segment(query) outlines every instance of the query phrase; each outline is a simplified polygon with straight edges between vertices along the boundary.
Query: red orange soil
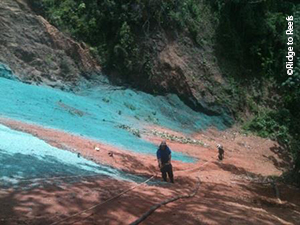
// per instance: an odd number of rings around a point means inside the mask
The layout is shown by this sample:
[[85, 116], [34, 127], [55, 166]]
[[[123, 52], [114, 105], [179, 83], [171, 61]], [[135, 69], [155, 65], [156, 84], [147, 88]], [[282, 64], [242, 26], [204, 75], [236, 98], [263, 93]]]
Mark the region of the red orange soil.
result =
[[[136, 219], [152, 206], [169, 197], [189, 192], [194, 188], [197, 175], [201, 180], [201, 186], [197, 195], [193, 199], [180, 200], [162, 207], [149, 217], [143, 224], [286, 224], [300, 224], [300, 193], [298, 189], [281, 184], [278, 185], [280, 191], [281, 203], [276, 198], [272, 185], [268, 183], [267, 176], [280, 175], [290, 164], [288, 155], [283, 154], [276, 143], [272, 141], [251, 136], [247, 137], [233, 130], [221, 132], [212, 129], [203, 133], [194, 134], [193, 138], [202, 140], [209, 147], [173, 142], [168, 143], [172, 150], [183, 152], [200, 159], [196, 164], [173, 162], [176, 180], [174, 185], [168, 183], [157, 186], [142, 185], [116, 199], [87, 212], [70, 219], [60, 224], [128, 224]], [[0, 212], [0, 224], [49, 224], [86, 209], [104, 201], [126, 189], [135, 185], [134, 183], [104, 178], [87, 178], [80, 181], [69, 183], [64, 181], [56, 182], [48, 182], [34, 189], [22, 188], [18, 189], [0, 190], [0, 196], [1, 205]], [[140, 155], [60, 131], [0, 118], [0, 122], [12, 128], [33, 134], [55, 146], [78, 152], [94, 160], [132, 173], [144, 175], [148, 177], [158, 172], [156, 160], [151, 156]], [[216, 160], [216, 143], [221, 143], [225, 148], [225, 159], [222, 163]], [[162, 139], [145, 133], [142, 138], [157, 144]], [[107, 152], [114, 152], [114, 157], [109, 157]], [[95, 146], [99, 147], [101, 151], [95, 151]], [[175, 135], [184, 135], [176, 132]]]

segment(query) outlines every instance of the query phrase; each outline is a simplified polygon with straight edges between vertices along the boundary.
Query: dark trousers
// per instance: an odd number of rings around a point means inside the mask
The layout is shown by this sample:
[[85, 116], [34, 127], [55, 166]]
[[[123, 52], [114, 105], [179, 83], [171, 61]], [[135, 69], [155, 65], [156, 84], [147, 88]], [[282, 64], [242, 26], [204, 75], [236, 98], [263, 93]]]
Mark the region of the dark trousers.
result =
[[171, 164], [167, 165], [162, 166], [161, 171], [163, 180], [166, 181], [167, 181], [167, 173], [168, 175], [168, 176], [171, 182], [174, 183], [173, 177], [173, 173], [172, 166]]
[[224, 154], [220, 154], [220, 152], [218, 156], [219, 160], [223, 160], [224, 156]]

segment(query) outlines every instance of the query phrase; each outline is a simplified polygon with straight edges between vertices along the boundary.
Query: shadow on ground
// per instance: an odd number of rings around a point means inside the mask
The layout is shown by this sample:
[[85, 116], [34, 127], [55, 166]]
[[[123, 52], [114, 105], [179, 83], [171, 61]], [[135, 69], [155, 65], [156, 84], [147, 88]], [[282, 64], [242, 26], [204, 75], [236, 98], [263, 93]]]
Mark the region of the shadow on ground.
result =
[[271, 151], [277, 155], [280, 160], [278, 160], [274, 157], [273, 156], [269, 156], [268, 159], [270, 159], [273, 163], [274, 165], [278, 170], [285, 171], [288, 169], [291, 169], [292, 164], [292, 160], [291, 156], [288, 151], [283, 148], [279, 146], [274, 146], [270, 148]]
[[[234, 184], [218, 184], [211, 182], [203, 182], [197, 195], [193, 199], [180, 200], [162, 207], [150, 216], [143, 224], [188, 224], [266, 224], [298, 224], [300, 212], [299, 204], [300, 196], [295, 190], [280, 186], [283, 201], [290, 201], [290, 197], [294, 199], [291, 203], [277, 203], [275, 197], [272, 186], [253, 183], [245, 181]], [[63, 182], [51, 185], [47, 184], [42, 188], [37, 188], [29, 190], [8, 190], [0, 193], [0, 201], [6, 204], [0, 208], [0, 214], [3, 224], [17, 224], [21, 221], [28, 224], [50, 224], [61, 220], [73, 214], [86, 210], [92, 206], [105, 201], [134, 185], [134, 183], [104, 178], [106, 179], [87, 179], [73, 183]], [[148, 210], [151, 206], [176, 195], [191, 192], [195, 184], [195, 180], [185, 177], [177, 177], [177, 184], [173, 185], [166, 183], [159, 186], [149, 186], [143, 185], [113, 200], [77, 216], [71, 218], [60, 224], [83, 224], [87, 225], [106, 224], [128, 224], [136, 219]], [[230, 171], [234, 174], [252, 174], [242, 168], [231, 165], [219, 164], [221, 170]], [[295, 196], [287, 195], [294, 192]]]

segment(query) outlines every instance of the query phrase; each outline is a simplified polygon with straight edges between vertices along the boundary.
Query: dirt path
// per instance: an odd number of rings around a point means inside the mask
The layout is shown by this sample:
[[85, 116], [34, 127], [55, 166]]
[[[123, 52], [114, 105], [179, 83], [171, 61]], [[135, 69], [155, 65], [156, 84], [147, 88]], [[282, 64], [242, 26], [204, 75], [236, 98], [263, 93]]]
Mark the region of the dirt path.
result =
[[[300, 224], [300, 194], [299, 189], [279, 184], [281, 203], [276, 197], [273, 187], [269, 182], [268, 176], [278, 176], [290, 165], [289, 157], [283, 154], [275, 142], [255, 137], [246, 137], [233, 130], [222, 132], [214, 130], [210, 130], [204, 133], [194, 134], [193, 137], [206, 143], [207, 147], [197, 145], [168, 142], [172, 150], [186, 153], [199, 159], [196, 163], [192, 164], [173, 162], [176, 180], [174, 185], [168, 183], [153, 185], [142, 185], [116, 199], [68, 220], [60, 224], [128, 224], [136, 219], [152, 206], [167, 198], [191, 191], [196, 183], [196, 175], [202, 180], [200, 190], [193, 199], [181, 200], [171, 203], [159, 209], [142, 224], [266, 224]], [[0, 224], [51, 224], [106, 200], [135, 185], [135, 183], [115, 180], [104, 177], [76, 180], [65, 180], [43, 181], [35, 188], [27, 188], [27, 184], [17, 189], [4, 189], [0, 191], [0, 201], [2, 205], [0, 209]], [[155, 157], [142, 155], [130, 152], [60, 131], [0, 118], [0, 123], [15, 129], [30, 133], [46, 141], [54, 146], [81, 153], [82, 156], [122, 170], [148, 177], [158, 172]], [[225, 148], [225, 159], [222, 163], [216, 160], [216, 143], [222, 143]], [[144, 134], [142, 138], [157, 144], [162, 140], [158, 137]], [[113, 157], [108, 156], [113, 151]], [[99, 152], [94, 148], [99, 147]]]

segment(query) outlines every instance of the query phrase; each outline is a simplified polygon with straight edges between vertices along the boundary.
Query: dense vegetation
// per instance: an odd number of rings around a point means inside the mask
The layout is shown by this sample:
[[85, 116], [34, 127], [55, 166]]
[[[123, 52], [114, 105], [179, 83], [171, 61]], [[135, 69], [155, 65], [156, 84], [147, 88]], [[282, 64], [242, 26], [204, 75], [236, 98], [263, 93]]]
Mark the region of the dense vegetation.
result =
[[146, 45], [147, 38], [157, 29], [174, 29], [183, 30], [186, 26], [195, 40], [197, 40], [197, 28], [201, 20], [198, 4], [196, 0], [189, 0], [181, 1], [177, 0], [169, 1], [153, 1], [125, 0], [121, 3], [113, 0], [65, 0], [61, 1], [51, 0], [31, 0], [33, 7], [43, 12], [50, 21], [61, 29], [69, 33], [76, 38], [89, 44], [93, 52], [98, 55], [102, 65], [109, 71], [114, 71], [130, 78], [128, 74], [145, 73], [150, 76], [151, 68], [151, 59], [149, 59], [149, 53], [152, 49]]
[[290, 150], [295, 160], [293, 179], [299, 181], [300, 157], [300, 60], [293, 59], [297, 67], [293, 76], [287, 76], [285, 67], [287, 48], [287, 37], [285, 33], [287, 26], [286, 16], [294, 15], [294, 48], [298, 57], [300, 46], [300, 6], [291, 1], [263, 0], [234, 0], [230, 1], [222, 0], [203, 1], [199, 0], [125, 0], [120, 3], [114, 0], [30, 0], [33, 7], [43, 13], [53, 24], [78, 39], [88, 43], [107, 71], [113, 71], [121, 74], [128, 79], [132, 78], [132, 74], [142, 73], [151, 76], [152, 70], [152, 60], [150, 56], [153, 48], [146, 43], [153, 32], [159, 30], [172, 30], [188, 36], [193, 40], [196, 48], [202, 44], [200, 24], [208, 20], [203, 13], [203, 4], [213, 16], [214, 20], [209, 22], [216, 24], [216, 34], [214, 43], [225, 79], [232, 84], [233, 93], [238, 97], [233, 97], [231, 101], [239, 98], [239, 108], [232, 104], [233, 109], [241, 119], [245, 118], [245, 111], [249, 111], [252, 119], [246, 118], [244, 124], [245, 130], [255, 133], [263, 137], [269, 137], [277, 140], [286, 149]]
[[[276, 140], [281, 144], [283, 148], [290, 150], [296, 162], [292, 179], [300, 182], [300, 147], [300, 58], [298, 55], [300, 47], [300, 4], [295, 4], [294, 1], [276, 1], [272, 0], [260, 1], [248, 1], [238, 0], [232, 1], [216, 0], [211, 3], [218, 14], [220, 21], [217, 35], [219, 47], [225, 58], [230, 58], [237, 69], [236, 73], [232, 73], [233, 79], [251, 95], [245, 98], [246, 104], [251, 111], [253, 118], [244, 123], [244, 129], [253, 132], [262, 137], [269, 137]], [[287, 36], [285, 32], [288, 27], [286, 16], [294, 16], [294, 42], [293, 47], [296, 54], [294, 61], [295, 73], [291, 76], [287, 75], [285, 66], [287, 51]], [[268, 87], [268, 91], [264, 90]]]

